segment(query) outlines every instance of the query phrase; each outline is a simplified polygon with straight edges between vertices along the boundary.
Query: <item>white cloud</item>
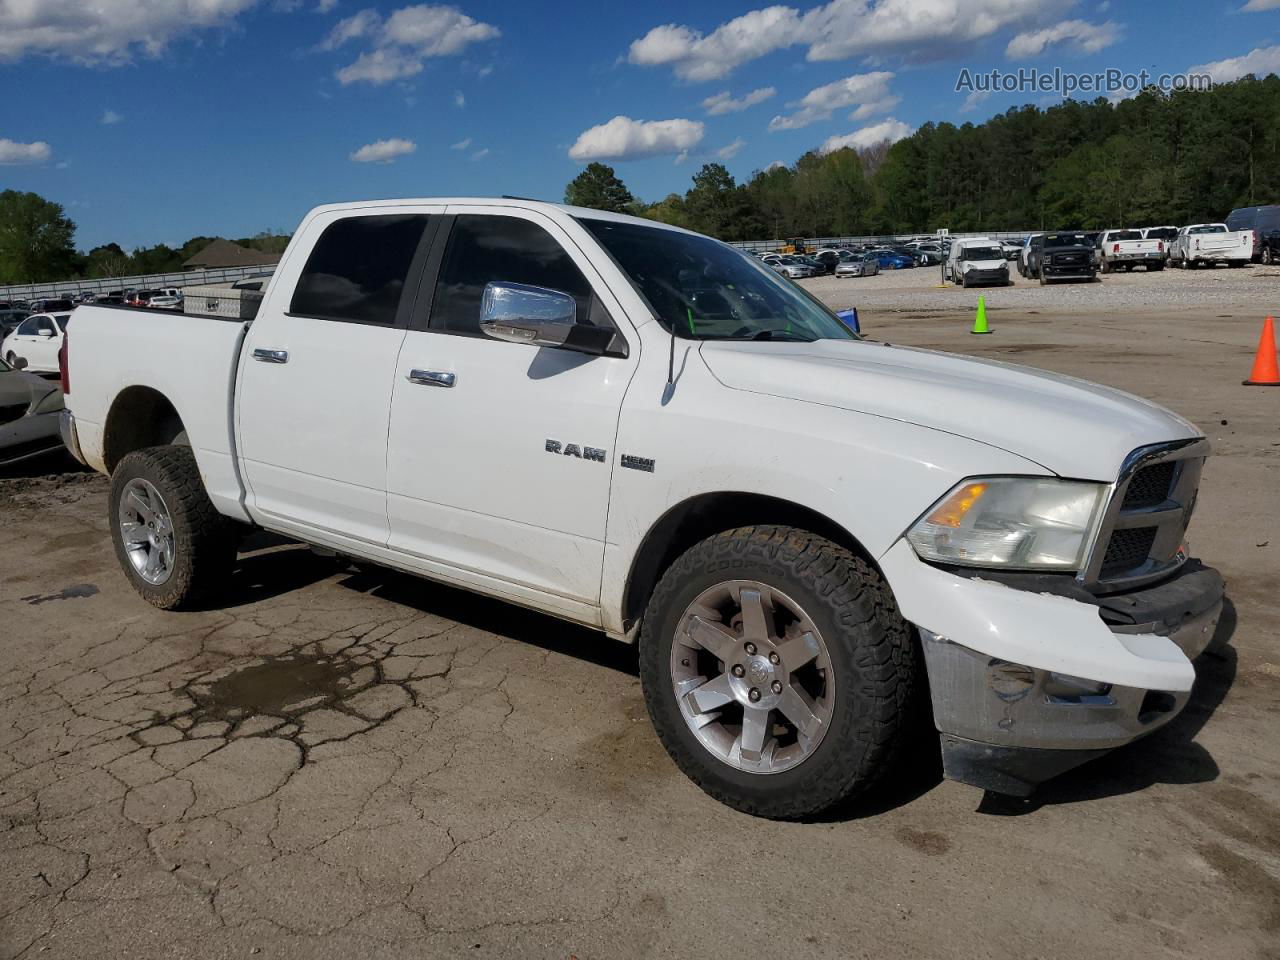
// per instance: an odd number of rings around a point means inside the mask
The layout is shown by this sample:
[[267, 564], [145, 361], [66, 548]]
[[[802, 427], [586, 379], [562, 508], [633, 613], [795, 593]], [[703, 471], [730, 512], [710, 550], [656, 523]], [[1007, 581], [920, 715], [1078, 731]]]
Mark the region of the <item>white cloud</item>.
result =
[[28, 143], [17, 142], [4, 138], [0, 138], [0, 165], [21, 165], [40, 164], [48, 162], [51, 157], [51, 147], [47, 142], [39, 141]]
[[624, 160], [666, 154], [685, 154], [702, 140], [705, 128], [702, 122], [685, 119], [674, 119], [658, 121], [642, 121], [619, 115], [607, 122], [590, 128], [580, 135], [569, 151], [570, 158], [580, 161], [605, 160]]
[[1050, 22], [1071, 6], [1074, 0], [1042, 0], [1038, 4], [1020, 0], [834, 0], [803, 13], [793, 7], [778, 5], [752, 11], [721, 24], [708, 34], [689, 26], [671, 23], [656, 27], [630, 44], [627, 61], [639, 66], [670, 66], [681, 80], [696, 82], [720, 78], [747, 62], [795, 45], [806, 45], [808, 61], [826, 61], [862, 57], [881, 58], [894, 55], [915, 61], [954, 57], [1001, 30], [1041, 26]]
[[355, 62], [337, 71], [337, 77], [343, 85], [358, 82], [380, 85], [421, 72], [425, 59], [459, 54], [472, 44], [497, 38], [502, 34], [496, 26], [478, 21], [453, 6], [422, 4], [398, 9], [385, 18], [373, 9], [363, 10], [339, 22], [321, 45], [321, 49], [332, 50], [354, 40], [366, 40], [372, 47], [360, 55]]
[[1025, 59], [1039, 56], [1052, 46], [1064, 44], [1074, 52], [1085, 54], [1096, 53], [1117, 42], [1121, 33], [1120, 25], [1110, 20], [1097, 25], [1081, 20], [1067, 20], [1043, 29], [1020, 33], [1011, 39], [1006, 48], [1006, 56], [1012, 59]]
[[1280, 72], [1280, 44], [1268, 47], [1257, 48], [1242, 56], [1199, 65], [1188, 68], [1187, 74], [1209, 74], [1215, 84], [1230, 82], [1250, 74], [1264, 76], [1269, 73]]
[[914, 128], [894, 118], [888, 118], [880, 123], [862, 128], [846, 135], [829, 137], [819, 148], [820, 154], [827, 154], [846, 147], [863, 149], [885, 141], [892, 143], [909, 136], [914, 132]]
[[466, 104], [466, 98], [462, 91], [455, 91], [453, 100], [456, 107], [460, 109], [465, 108]]
[[728, 90], [706, 98], [702, 102], [703, 107], [709, 115], [720, 115], [743, 111], [775, 96], [777, 90], [773, 87], [764, 87], [752, 91], [740, 98], [734, 99]]
[[732, 142], [716, 151], [716, 156], [723, 160], [730, 160], [738, 154], [746, 144], [745, 140], [741, 138], [737, 138]]
[[489, 155], [491, 149], [487, 148], [482, 148], [472, 153], [471, 158], [473, 160], [479, 160]]
[[848, 119], [861, 120], [893, 109], [902, 99], [890, 93], [889, 82], [895, 75], [891, 72], [880, 71], [864, 74], [857, 74], [813, 89], [800, 100], [789, 105], [798, 109], [794, 114], [775, 116], [768, 125], [771, 131], [802, 128], [818, 121], [829, 119], [835, 111], [856, 106]]
[[379, 140], [361, 147], [350, 155], [350, 160], [359, 163], [390, 163], [399, 158], [416, 152], [418, 146], [412, 141], [401, 138], [392, 138], [384, 140]]
[[316, 12], [320, 14], [326, 14], [332, 11], [338, 4], [338, 0], [318, 0], [316, 8]]
[[116, 111], [106, 108], [99, 122], [104, 125], [114, 125], [119, 123], [123, 120], [123, 116]]
[[199, 31], [226, 26], [260, 0], [1, 0], [0, 5], [0, 62], [14, 62], [34, 54], [46, 55], [81, 64], [120, 65], [129, 62], [137, 51], [148, 56], [159, 56], [174, 38]]
[[976, 109], [978, 105], [987, 99], [992, 95], [992, 91], [988, 90], [972, 90], [968, 95], [959, 109], [960, 113], [970, 112]]
[[782, 161], [778, 160], [775, 160], [766, 167], [766, 172], [770, 172], [777, 169], [787, 169], [788, 165]]
[[468, 137], [451, 145], [450, 149], [457, 151], [465, 151], [471, 144], [473, 139]]
[[1257, 12], [1276, 9], [1280, 9], [1280, 0], [1248, 0], [1244, 7], [1240, 8], [1244, 12]]

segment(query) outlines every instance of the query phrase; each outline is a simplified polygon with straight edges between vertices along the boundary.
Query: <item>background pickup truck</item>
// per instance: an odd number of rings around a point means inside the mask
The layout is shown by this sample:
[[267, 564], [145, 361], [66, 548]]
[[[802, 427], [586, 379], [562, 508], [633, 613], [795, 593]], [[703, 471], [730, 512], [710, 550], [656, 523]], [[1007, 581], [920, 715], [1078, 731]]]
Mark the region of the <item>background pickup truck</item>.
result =
[[1136, 229], [1104, 231], [1098, 238], [1097, 244], [1100, 271], [1106, 273], [1119, 269], [1130, 270], [1140, 264], [1150, 271], [1163, 270], [1167, 254], [1164, 241], [1156, 238], [1144, 238], [1143, 231]]
[[1071, 279], [1097, 280], [1097, 264], [1094, 258], [1094, 247], [1083, 233], [1067, 231], [1034, 235], [1030, 240], [1026, 254], [1025, 277], [1037, 279], [1042, 286], [1054, 280]]
[[1184, 226], [1173, 243], [1169, 258], [1173, 265], [1185, 269], [1222, 262], [1226, 262], [1231, 267], [1243, 266], [1251, 261], [1254, 250], [1254, 236], [1252, 230], [1230, 231], [1224, 223], [1206, 223]]
[[252, 321], [94, 305], [78, 309], [59, 358], [68, 407], [60, 425], [69, 449], [111, 478], [108, 523], [122, 571], [140, 595], [161, 609], [216, 601], [246, 529], [262, 527], [332, 552], [522, 604], [635, 644], [649, 716], [672, 759], [708, 794], [752, 815], [805, 818], [874, 786], [917, 750], [922, 721], [936, 725], [946, 776], [1012, 794], [1160, 727], [1184, 706], [1223, 605], [1222, 578], [1189, 556], [1185, 536], [1209, 444], [1188, 421], [1128, 394], [1035, 370], [861, 340], [821, 304], [753, 258], [709, 238], [635, 218], [527, 201], [461, 199], [368, 202], [316, 208], [299, 226]]

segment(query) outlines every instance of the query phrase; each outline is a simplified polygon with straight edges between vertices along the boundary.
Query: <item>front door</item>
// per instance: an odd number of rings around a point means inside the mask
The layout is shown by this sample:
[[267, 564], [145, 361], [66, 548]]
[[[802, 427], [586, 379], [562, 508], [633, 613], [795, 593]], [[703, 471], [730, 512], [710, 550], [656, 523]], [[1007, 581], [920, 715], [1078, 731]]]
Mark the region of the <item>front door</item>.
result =
[[357, 210], [330, 211], [303, 228], [318, 238], [305, 263], [285, 262], [244, 342], [237, 391], [238, 445], [252, 512], [259, 523], [304, 537], [327, 533], [385, 547], [388, 535], [386, 508], [386, 441], [394, 373], [434, 223], [442, 205], [389, 214]]
[[448, 243], [431, 259], [441, 262], [428, 309], [407, 334], [395, 377], [388, 450], [388, 508], [392, 546], [425, 571], [484, 586], [492, 592], [554, 608], [578, 618], [598, 600], [614, 446], [621, 404], [636, 361], [636, 343], [631, 357], [597, 356], [488, 339], [479, 329], [480, 298], [489, 281], [511, 281], [572, 293], [579, 303], [579, 322], [613, 325], [622, 309], [587, 260], [554, 219], [516, 208], [450, 206]]

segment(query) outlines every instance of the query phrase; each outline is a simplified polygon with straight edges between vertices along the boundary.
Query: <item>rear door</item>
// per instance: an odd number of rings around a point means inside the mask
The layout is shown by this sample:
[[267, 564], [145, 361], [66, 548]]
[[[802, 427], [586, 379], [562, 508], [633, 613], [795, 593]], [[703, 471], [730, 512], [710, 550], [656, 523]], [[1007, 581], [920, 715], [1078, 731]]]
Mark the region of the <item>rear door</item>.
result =
[[388, 535], [386, 508], [386, 443], [393, 377], [433, 231], [443, 205], [397, 208], [394, 213], [375, 207], [324, 212], [303, 228], [318, 239], [305, 257], [290, 257], [280, 265], [277, 284], [248, 331], [241, 356], [236, 409], [239, 452], [251, 509], [259, 523], [305, 536], [327, 533], [385, 547]]
[[579, 305], [578, 322], [615, 326], [622, 309], [578, 245], [558, 222], [542, 213], [515, 208], [449, 206], [449, 234], [442, 228], [432, 260], [439, 265], [429, 304], [424, 290], [395, 374], [388, 456], [388, 507], [391, 529], [390, 544], [421, 569], [554, 609], [577, 619], [591, 619], [598, 601], [614, 444], [623, 396], [638, 357], [638, 344], [631, 344], [629, 357], [597, 356], [490, 339], [479, 328], [480, 299], [487, 282], [508, 280], [572, 293]]

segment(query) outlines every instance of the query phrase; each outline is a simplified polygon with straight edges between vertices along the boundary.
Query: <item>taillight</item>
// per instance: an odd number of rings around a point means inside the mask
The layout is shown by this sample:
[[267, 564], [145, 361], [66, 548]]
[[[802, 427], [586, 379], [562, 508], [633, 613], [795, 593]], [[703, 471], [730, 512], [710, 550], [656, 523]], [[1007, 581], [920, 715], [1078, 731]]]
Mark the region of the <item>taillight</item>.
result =
[[58, 359], [61, 390], [65, 396], [70, 394], [70, 388], [68, 354], [69, 348], [69, 328], [63, 331], [62, 342], [58, 352]]
[[1162, 241], [1158, 241], [1157, 248], [1157, 252], [1164, 252], [1165, 247]]
[[1120, 246], [1118, 242], [1113, 245], [1113, 253], [1118, 254], [1120, 251]]

